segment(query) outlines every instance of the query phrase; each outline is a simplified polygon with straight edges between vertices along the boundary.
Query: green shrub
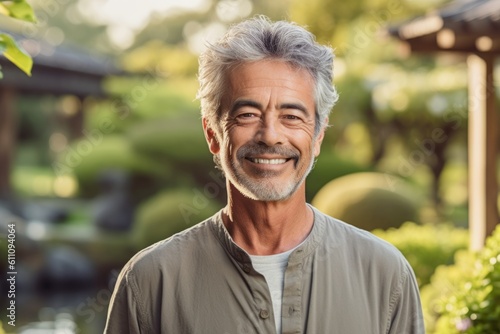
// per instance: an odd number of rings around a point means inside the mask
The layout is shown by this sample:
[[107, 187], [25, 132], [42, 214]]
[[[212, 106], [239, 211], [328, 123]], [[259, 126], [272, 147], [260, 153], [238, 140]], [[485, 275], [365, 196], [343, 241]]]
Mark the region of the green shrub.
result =
[[396, 246], [404, 255], [412, 267], [415, 272], [419, 286], [423, 286], [429, 283], [430, 279], [436, 268], [440, 265], [448, 265], [453, 263], [455, 253], [459, 250], [467, 248], [468, 242], [468, 231], [463, 229], [457, 229], [450, 225], [441, 224], [439, 225], [420, 225], [410, 222], [406, 222], [398, 229], [392, 228], [386, 231], [382, 230], [377, 230], [373, 231], [374, 234]]
[[418, 221], [418, 204], [408, 187], [404, 180], [381, 173], [368, 172], [366, 173], [356, 173], [344, 176], [331, 181], [322, 188], [312, 200], [312, 204], [321, 211], [331, 216], [363, 229], [372, 230], [379, 228], [384, 229], [392, 227], [398, 227], [406, 221]]
[[167, 165], [163, 164], [161, 165], [151, 159], [141, 156], [134, 152], [129, 142], [125, 137], [118, 135], [109, 135], [104, 137], [99, 141], [93, 144], [86, 138], [80, 140], [73, 143], [70, 148], [63, 153], [55, 164], [56, 171], [74, 173], [78, 181], [81, 191], [83, 195], [94, 195], [98, 192], [97, 185], [97, 181], [100, 175], [103, 171], [111, 169], [124, 171], [131, 176], [135, 174], [146, 175], [150, 175], [159, 178], [165, 178], [171, 174], [171, 168]]
[[466, 333], [467, 334], [500, 333], [500, 226], [487, 241], [485, 248], [478, 252], [462, 251], [457, 253], [454, 266], [439, 266], [431, 279], [431, 284], [422, 289], [422, 299], [429, 333], [450, 334]]
[[[134, 151], [142, 156], [146, 157], [159, 163], [171, 166], [175, 171], [175, 180], [185, 179], [192, 184], [203, 186], [212, 180], [209, 178], [209, 172], [214, 169], [214, 164], [213, 159], [206, 142], [203, 131], [201, 122], [198, 116], [194, 117], [189, 114], [177, 117], [152, 120], [138, 124], [130, 128], [126, 135], [130, 141]], [[177, 182], [174, 186], [183, 186], [187, 183]]]
[[142, 248], [168, 237], [200, 222], [212, 215], [221, 208], [220, 204], [212, 200], [199, 189], [194, 188], [192, 189], [181, 189], [164, 191], [145, 202], [138, 209], [132, 232], [136, 246]]
[[367, 171], [366, 168], [352, 161], [342, 159], [334, 153], [327, 152], [323, 152], [318, 158], [316, 163], [310, 174], [308, 175], [306, 183], [306, 191], [307, 199], [310, 201], [325, 184], [332, 180], [348, 174]]
[[150, 156], [161, 161], [164, 160], [176, 165], [207, 164], [213, 165], [212, 158], [204, 137], [201, 121], [196, 117], [188, 115], [184, 117], [157, 119], [151, 120], [137, 124], [129, 129], [127, 136], [134, 150], [142, 155]]

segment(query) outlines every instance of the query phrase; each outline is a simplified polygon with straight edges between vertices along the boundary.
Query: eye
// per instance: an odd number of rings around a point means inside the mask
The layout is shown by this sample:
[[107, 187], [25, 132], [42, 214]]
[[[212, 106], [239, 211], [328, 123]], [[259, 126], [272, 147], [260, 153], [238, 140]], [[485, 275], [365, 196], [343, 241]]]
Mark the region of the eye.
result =
[[248, 112], [242, 112], [236, 115], [235, 118], [236, 121], [243, 124], [256, 122], [257, 121], [259, 120], [259, 114], [254, 112], [250, 112], [246, 111]]
[[287, 113], [289, 114], [284, 114], [282, 117], [283, 122], [285, 122], [289, 124], [295, 124], [299, 123], [303, 121], [303, 118], [299, 115], [298, 115], [291, 113]]
[[256, 114], [252, 113], [250, 113], [246, 112], [248, 113], [243, 113], [237, 116], [239, 118], [249, 118], [256, 117]]

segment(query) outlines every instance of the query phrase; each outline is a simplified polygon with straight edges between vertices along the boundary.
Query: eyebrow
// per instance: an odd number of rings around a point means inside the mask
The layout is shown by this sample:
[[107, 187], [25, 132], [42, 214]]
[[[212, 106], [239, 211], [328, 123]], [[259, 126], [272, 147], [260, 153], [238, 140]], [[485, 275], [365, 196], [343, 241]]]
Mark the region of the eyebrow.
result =
[[[250, 107], [258, 109], [258, 110], [262, 110], [263, 108], [262, 104], [258, 102], [252, 100], [242, 99], [243, 100], [239, 100], [234, 103], [230, 110], [230, 114], [234, 114], [236, 111], [242, 107]], [[299, 103], [283, 103], [279, 105], [279, 109], [293, 109], [298, 110], [304, 114], [304, 115], [309, 116], [309, 113], [307, 112], [307, 108], [303, 105]]]
[[251, 107], [255, 108], [259, 110], [262, 110], [263, 108], [262, 104], [252, 100], [243, 99], [241, 100], [237, 100], [232, 106], [230, 110], [230, 114], [232, 115], [239, 109], [243, 107]]
[[304, 115], [309, 116], [308, 111], [307, 113], [307, 108], [303, 105], [299, 103], [284, 103], [280, 105], [280, 109], [295, 109], [301, 111]]

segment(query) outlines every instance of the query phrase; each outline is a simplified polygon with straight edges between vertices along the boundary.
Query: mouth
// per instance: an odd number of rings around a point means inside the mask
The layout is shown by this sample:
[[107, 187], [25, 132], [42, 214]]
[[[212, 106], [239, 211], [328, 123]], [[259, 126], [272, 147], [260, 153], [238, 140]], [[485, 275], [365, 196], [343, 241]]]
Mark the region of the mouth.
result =
[[283, 164], [289, 161], [292, 158], [285, 159], [287, 158], [275, 158], [271, 159], [259, 158], [253, 158], [247, 157], [246, 159], [256, 164], [260, 164], [275, 165]]

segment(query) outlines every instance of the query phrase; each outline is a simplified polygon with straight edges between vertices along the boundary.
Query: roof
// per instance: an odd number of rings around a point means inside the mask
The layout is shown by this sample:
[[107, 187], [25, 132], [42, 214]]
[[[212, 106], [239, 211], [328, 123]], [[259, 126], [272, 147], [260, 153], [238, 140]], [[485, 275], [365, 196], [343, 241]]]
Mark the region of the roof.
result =
[[64, 46], [55, 47], [40, 40], [24, 38], [20, 35], [9, 32], [32, 57], [34, 63], [31, 77], [29, 77], [3, 57], [0, 57], [0, 64], [4, 77], [0, 81], [0, 87], [13, 87], [18, 91], [26, 93], [63, 95], [70, 94], [81, 96], [93, 95], [98, 96], [104, 95], [101, 83], [106, 76], [120, 73], [113, 60], [81, 50]]
[[414, 18], [388, 29], [389, 33], [408, 43], [413, 51], [449, 51], [500, 54], [500, 0], [458, 0], [449, 3], [441, 8], [431, 12], [426, 15]]

